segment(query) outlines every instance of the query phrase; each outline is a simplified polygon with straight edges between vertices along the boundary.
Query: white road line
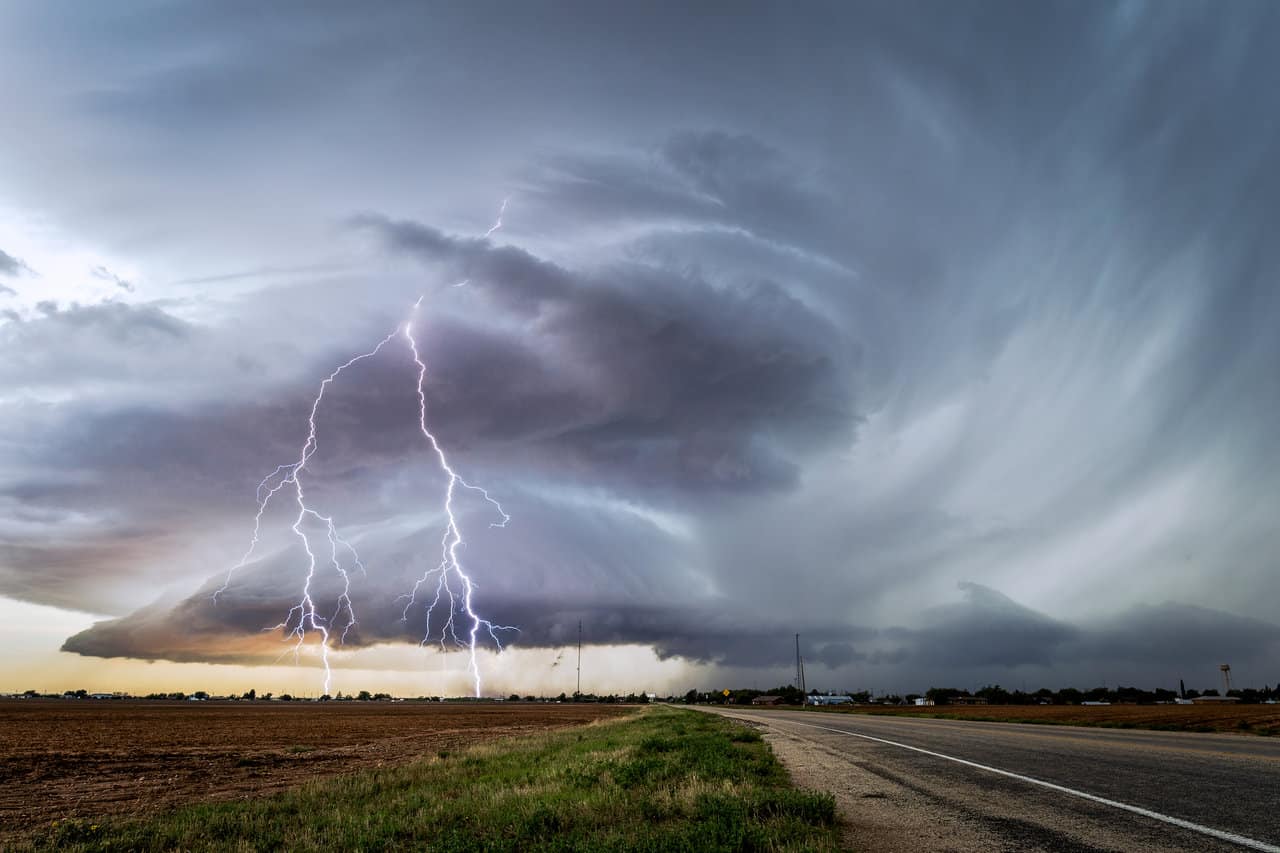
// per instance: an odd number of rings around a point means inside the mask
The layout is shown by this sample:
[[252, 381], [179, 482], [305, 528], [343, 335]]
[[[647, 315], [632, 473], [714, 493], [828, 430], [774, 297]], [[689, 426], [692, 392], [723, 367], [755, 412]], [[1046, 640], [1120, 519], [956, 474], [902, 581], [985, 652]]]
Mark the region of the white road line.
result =
[[[1201, 834], [1249, 848], [1270, 853], [1280, 853], [1280, 847], [1236, 834], [1197, 824], [1193, 822], [1053, 783], [968, 760], [861, 733], [791, 720], [778, 720], [794, 725], [803, 726], [864, 739], [897, 747], [979, 769], [1136, 814]], [[738, 717], [760, 722], [765, 720], [760, 717]]]

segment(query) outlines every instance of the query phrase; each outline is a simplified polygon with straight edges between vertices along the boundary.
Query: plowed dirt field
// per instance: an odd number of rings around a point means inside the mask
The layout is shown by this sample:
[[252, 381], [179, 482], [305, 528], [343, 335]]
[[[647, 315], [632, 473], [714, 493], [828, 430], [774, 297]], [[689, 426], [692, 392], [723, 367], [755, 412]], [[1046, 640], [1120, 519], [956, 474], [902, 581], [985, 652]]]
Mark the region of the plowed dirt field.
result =
[[627, 713], [626, 706], [482, 703], [470, 704], [356, 702], [332, 703], [182, 703], [76, 700], [0, 700], [0, 849], [6, 838], [18, 838], [58, 820], [142, 815], [196, 801], [250, 798], [288, 788], [319, 777], [410, 762], [488, 740], [575, 725]]
[[1017, 705], [898, 707], [861, 706], [823, 709], [835, 713], [863, 713], [1011, 722], [1075, 725], [1203, 732], [1230, 732], [1280, 736], [1280, 705], [1223, 705], [1121, 705], [1099, 706], [1021, 706]]

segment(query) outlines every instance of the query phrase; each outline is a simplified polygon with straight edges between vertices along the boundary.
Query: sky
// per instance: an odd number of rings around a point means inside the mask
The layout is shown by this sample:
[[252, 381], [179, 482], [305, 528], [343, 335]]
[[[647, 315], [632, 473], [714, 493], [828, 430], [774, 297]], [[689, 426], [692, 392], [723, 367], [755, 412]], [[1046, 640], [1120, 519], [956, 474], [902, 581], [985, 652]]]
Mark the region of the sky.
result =
[[[321, 692], [323, 664], [314, 630], [299, 651], [284, 629], [309, 573], [288, 490], [264, 512], [252, 554], [259, 482], [299, 457], [320, 383], [348, 359], [389, 343], [327, 384], [304, 477], [308, 498], [360, 555], [361, 572], [343, 551], [356, 623], [331, 650], [333, 690], [445, 695], [469, 692], [468, 654], [429, 640], [426, 607], [402, 597], [439, 562], [447, 478], [419, 430], [418, 371], [402, 330], [412, 318], [429, 424], [457, 473], [502, 503], [506, 526], [477, 492], [460, 488], [455, 504], [475, 609], [504, 630], [502, 654], [483, 630], [477, 660], [488, 694], [573, 692], [582, 623], [584, 692], [771, 687], [791, 680], [799, 632], [809, 687], [921, 693], [928, 686], [1216, 686], [1221, 662], [1244, 684], [1274, 684], [1279, 646], [1280, 248], [1272, 233], [1280, 211], [1280, 7], [1268, 2], [1136, 2], [674, 3], [3, 3], [0, 56], [0, 564], [0, 688]], [[318, 612], [340, 614], [341, 579], [322, 553], [311, 590]]]

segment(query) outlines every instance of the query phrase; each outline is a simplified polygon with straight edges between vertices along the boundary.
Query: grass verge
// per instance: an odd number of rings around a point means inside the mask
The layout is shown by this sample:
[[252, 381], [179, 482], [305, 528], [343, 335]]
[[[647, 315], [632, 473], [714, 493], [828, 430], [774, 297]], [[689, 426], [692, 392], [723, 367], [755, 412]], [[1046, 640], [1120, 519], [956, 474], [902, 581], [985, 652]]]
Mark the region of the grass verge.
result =
[[357, 773], [307, 785], [295, 791], [254, 801], [192, 805], [145, 821], [94, 824], [82, 821], [61, 821], [29, 846], [35, 850], [109, 851], [124, 850], [382, 850], [427, 849], [434, 851], [822, 851], [839, 849], [833, 798], [792, 788], [784, 770], [755, 730], [713, 715], [661, 707], [647, 709], [634, 716], [545, 735], [496, 742], [454, 754], [437, 755], [404, 767]]

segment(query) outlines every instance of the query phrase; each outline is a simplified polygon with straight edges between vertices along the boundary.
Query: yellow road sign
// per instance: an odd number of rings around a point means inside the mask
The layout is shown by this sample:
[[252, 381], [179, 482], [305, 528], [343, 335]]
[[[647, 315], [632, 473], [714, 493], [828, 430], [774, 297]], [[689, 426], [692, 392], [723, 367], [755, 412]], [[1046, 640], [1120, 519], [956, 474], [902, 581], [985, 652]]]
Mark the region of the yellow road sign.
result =
[[728, 697], [731, 693], [732, 692], [728, 689], [723, 689], [722, 694], [726, 697]]

